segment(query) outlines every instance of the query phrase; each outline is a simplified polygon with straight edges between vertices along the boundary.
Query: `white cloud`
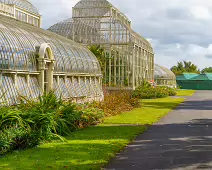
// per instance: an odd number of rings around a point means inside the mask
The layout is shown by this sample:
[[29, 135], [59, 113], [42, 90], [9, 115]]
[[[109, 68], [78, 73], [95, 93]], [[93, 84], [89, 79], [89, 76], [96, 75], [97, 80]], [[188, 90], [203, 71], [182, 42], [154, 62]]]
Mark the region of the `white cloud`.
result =
[[191, 14], [197, 19], [202, 19], [207, 20], [211, 18], [211, 16], [208, 9], [206, 7], [200, 6], [195, 6], [191, 8]]
[[177, 43], [176, 46], [177, 49], [180, 49], [181, 48], [181, 44], [179, 43]]
[[206, 51], [205, 56], [205, 58], [210, 59], [212, 59], [212, 44], [210, 44]]
[[212, 54], [212, 44], [210, 44], [207, 50], [207, 54]]

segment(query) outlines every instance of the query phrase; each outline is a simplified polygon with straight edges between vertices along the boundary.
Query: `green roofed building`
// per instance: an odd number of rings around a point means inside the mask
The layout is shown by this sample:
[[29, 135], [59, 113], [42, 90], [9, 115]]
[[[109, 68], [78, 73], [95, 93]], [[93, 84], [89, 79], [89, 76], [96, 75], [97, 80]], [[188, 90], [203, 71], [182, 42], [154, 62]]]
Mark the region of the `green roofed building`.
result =
[[212, 73], [198, 74], [188, 73], [184, 73], [184, 74], [177, 76], [177, 81], [178, 87], [179, 85], [182, 89], [186, 89], [201, 90], [212, 90]]
[[184, 73], [182, 74], [177, 76], [177, 81], [180, 81], [189, 80], [193, 78], [198, 76], [200, 74], [192, 73]]

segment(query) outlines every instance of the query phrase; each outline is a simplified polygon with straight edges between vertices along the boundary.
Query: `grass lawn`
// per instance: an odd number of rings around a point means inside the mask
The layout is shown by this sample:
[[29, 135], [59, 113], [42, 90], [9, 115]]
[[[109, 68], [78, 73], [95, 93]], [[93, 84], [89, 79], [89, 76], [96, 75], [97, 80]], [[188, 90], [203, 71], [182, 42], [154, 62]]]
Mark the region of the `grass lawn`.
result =
[[[139, 134], [143, 132], [147, 129], [145, 124], [151, 124], [159, 120], [162, 116], [166, 115], [169, 111], [175, 107], [183, 101], [183, 99], [165, 98], [165, 99], [143, 100], [143, 108], [136, 109], [130, 112], [125, 113], [121, 115], [112, 117], [106, 119], [104, 123], [97, 126], [91, 127], [72, 133], [67, 139], [68, 141], [64, 143], [59, 141], [54, 141], [54, 142], [41, 145], [39, 147], [22, 151], [16, 151], [12, 153], [0, 158], [0, 170], [23, 170], [25, 169], [30, 170], [44, 170], [48, 169], [55, 170], [65, 169], [74, 170], [96, 170], [100, 169], [100, 167], [108, 162], [108, 160], [121, 150]], [[127, 124], [125, 125], [119, 125], [121, 124]]]
[[177, 90], [177, 96], [192, 96], [196, 91], [197, 90]]
[[141, 124], [143, 125], [148, 124], [152, 124], [156, 122], [161, 118], [164, 116], [174, 108], [179, 105], [179, 103], [183, 102], [184, 99], [178, 98], [180, 99], [166, 98], [162, 98], [164, 99], [145, 100], [142, 101], [143, 108], [135, 109], [133, 111], [122, 114], [117, 116], [106, 118], [104, 122], [106, 124]]

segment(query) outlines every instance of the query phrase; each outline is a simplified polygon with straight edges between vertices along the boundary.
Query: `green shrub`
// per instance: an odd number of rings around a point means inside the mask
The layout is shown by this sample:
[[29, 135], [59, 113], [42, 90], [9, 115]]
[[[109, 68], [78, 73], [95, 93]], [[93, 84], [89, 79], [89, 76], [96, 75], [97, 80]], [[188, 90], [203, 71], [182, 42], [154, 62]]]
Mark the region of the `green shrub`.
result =
[[24, 114], [19, 110], [13, 107], [2, 107], [0, 110], [0, 154], [3, 154], [15, 149], [21, 149], [29, 147], [32, 147], [38, 144], [38, 143], [31, 135], [29, 131], [30, 128], [29, 127], [27, 123], [24, 119]]
[[95, 108], [91, 106], [88, 104], [86, 105], [82, 105], [80, 109], [79, 109], [81, 112], [81, 117], [79, 123], [79, 128], [82, 128], [87, 127], [91, 125], [95, 125], [102, 122], [103, 119], [105, 115], [103, 111], [97, 108]]
[[139, 88], [141, 87], [137, 88], [134, 92], [134, 97], [142, 99], [151, 99], [156, 98], [156, 90], [152, 88]]
[[175, 96], [176, 94], [176, 89], [174, 89], [164, 86], [153, 87], [152, 85], [147, 82], [144, 81], [141, 86], [140, 86], [133, 92], [133, 96], [137, 98], [144, 99], [149, 99], [160, 98], [164, 98], [170, 96]]
[[30, 148], [38, 145], [40, 141], [36, 137], [32, 132], [30, 128], [25, 128], [19, 127], [15, 126], [17, 127], [12, 127], [8, 129], [5, 130], [4, 133], [5, 134], [11, 139], [11, 146], [10, 146], [13, 150], [20, 149]]
[[83, 105], [75, 104], [70, 102], [64, 103], [61, 98], [57, 98], [53, 91], [48, 94], [43, 95], [45, 96], [40, 97], [38, 102], [34, 102], [30, 101], [28, 104], [29, 106], [24, 105], [22, 109], [23, 111], [27, 112], [25, 119], [30, 120], [28, 123], [34, 132], [36, 132], [40, 139], [45, 140], [51, 140], [52, 137], [55, 137], [55, 134], [60, 135], [67, 135], [71, 132], [83, 127], [85, 127], [94, 124], [99, 121], [100, 118], [102, 118], [103, 113], [99, 110], [95, 108], [87, 108]]
[[156, 98], [157, 94], [157, 90], [150, 85], [149, 83], [145, 82], [143, 82], [141, 86], [137, 87], [135, 91], [134, 90], [133, 95], [135, 98], [146, 99], [151, 99]]
[[177, 89], [173, 88], [169, 88], [169, 96], [176, 96], [177, 94]]
[[30, 128], [25, 128], [17, 126], [13, 126], [0, 132], [0, 155], [1, 155], [13, 150], [30, 148], [38, 145], [40, 141], [36, 136], [32, 133]]
[[100, 102], [96, 102], [83, 104], [78, 104], [70, 102], [63, 102], [61, 98], [56, 97], [56, 95], [52, 92], [39, 97], [37, 101], [35, 101], [22, 97], [20, 105], [13, 107], [2, 107], [0, 110], [0, 155], [4, 154], [13, 150], [29, 148], [33, 147], [44, 141], [49, 141], [56, 137], [63, 140], [63, 136], [69, 135], [70, 133], [79, 129], [84, 128], [91, 125], [95, 125], [103, 121], [104, 117], [108, 115], [114, 115], [122, 113], [122, 112], [131, 110], [136, 107], [141, 107], [141, 103], [140, 99], [133, 97], [132, 92], [118, 91], [119, 92], [107, 93], [106, 92], [104, 101]]
[[50, 92], [39, 97], [38, 101], [34, 101], [26, 99], [23, 100], [27, 102], [22, 103], [19, 107], [20, 110], [25, 113], [25, 117], [24, 118], [27, 122], [31, 128], [34, 133], [36, 134], [39, 139], [44, 140], [50, 140], [55, 137], [60, 137], [57, 135], [66, 135], [70, 133], [71, 132], [71, 128], [73, 124], [72, 119], [76, 118], [75, 114], [79, 114], [75, 111], [77, 109], [76, 108], [75, 104], [62, 102], [62, 99], [57, 97], [53, 91]]
[[155, 88], [156, 94], [156, 98], [164, 98], [169, 96], [169, 95], [168, 91], [164, 88], [158, 87]]
[[[70, 103], [66, 105], [65, 105], [61, 111], [61, 117], [66, 120], [68, 127], [69, 128], [65, 131], [68, 132], [74, 131], [79, 129], [84, 128], [91, 125], [95, 125], [102, 121], [104, 117], [104, 112], [101, 110], [97, 108], [93, 107], [93, 105], [88, 103], [84, 104], [76, 104]], [[63, 132], [62, 134], [68, 134]], [[63, 126], [58, 126], [61, 127]]]
[[134, 108], [139, 108], [143, 105], [140, 104], [142, 103], [140, 99], [132, 97], [131, 97], [129, 101], [130, 105]]
[[20, 126], [24, 127], [26, 123], [22, 117], [23, 117], [23, 115], [21, 111], [15, 108], [11, 107], [12, 108], [8, 107], [1, 107], [0, 110], [0, 130], [13, 126], [18, 124]]
[[175, 96], [177, 93], [177, 89], [168, 87], [166, 86], [159, 86], [161, 87], [157, 87], [167, 92], [168, 94], [168, 96]]
[[60, 113], [60, 117], [58, 117], [58, 126], [57, 130], [59, 134], [63, 135], [67, 135], [71, 132], [75, 131], [79, 128], [78, 127], [80, 120], [81, 116], [81, 112], [77, 110], [77, 105], [72, 103], [68, 103], [61, 108]]
[[39, 97], [38, 101], [29, 100], [23, 97], [20, 105], [15, 107], [4, 107], [0, 109], [0, 154], [4, 154], [12, 150], [28, 148], [33, 147], [39, 144], [40, 142], [52, 140], [54, 138], [58, 138], [64, 140], [62, 136], [69, 135], [72, 131], [92, 125], [99, 123], [104, 118], [104, 113], [100, 109], [90, 106], [81, 105], [68, 102], [63, 102], [61, 98], [57, 98], [54, 91]]
[[1, 131], [0, 134], [0, 155], [4, 154], [10, 151], [11, 150], [13, 149], [11, 149], [12, 137], [5, 133]]

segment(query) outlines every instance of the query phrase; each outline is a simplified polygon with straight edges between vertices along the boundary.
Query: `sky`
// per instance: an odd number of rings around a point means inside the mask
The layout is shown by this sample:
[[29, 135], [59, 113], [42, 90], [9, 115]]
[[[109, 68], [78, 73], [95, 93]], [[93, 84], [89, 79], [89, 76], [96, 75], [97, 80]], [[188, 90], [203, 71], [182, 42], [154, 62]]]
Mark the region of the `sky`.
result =
[[[109, 0], [113, 5], [119, 9], [132, 21], [132, 28], [141, 35], [150, 41], [153, 47], [155, 55], [155, 62], [166, 67], [170, 68], [178, 62], [183, 60], [190, 61], [197, 65], [201, 69], [212, 66], [212, 0]], [[72, 13], [72, 7], [80, 0], [31, 0], [32, 4], [36, 6], [43, 18], [43, 28], [46, 29], [58, 22], [71, 17]]]

